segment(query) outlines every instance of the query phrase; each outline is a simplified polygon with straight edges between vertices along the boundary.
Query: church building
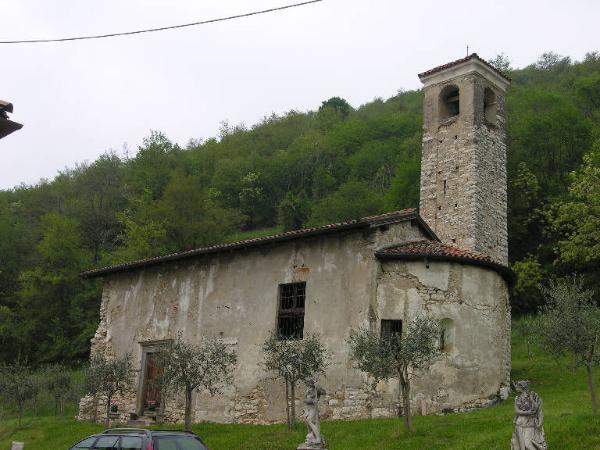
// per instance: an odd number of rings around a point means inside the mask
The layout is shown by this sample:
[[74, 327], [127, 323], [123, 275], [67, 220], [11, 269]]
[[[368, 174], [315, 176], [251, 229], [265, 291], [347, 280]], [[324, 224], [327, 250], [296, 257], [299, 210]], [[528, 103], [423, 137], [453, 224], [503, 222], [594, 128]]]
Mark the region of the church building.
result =
[[[508, 266], [505, 119], [504, 96], [510, 80], [475, 54], [419, 74], [424, 90], [422, 161], [419, 207], [344, 222], [198, 249], [85, 272], [85, 278], [104, 278], [99, 327], [92, 341], [92, 354], [131, 355], [140, 374], [131, 392], [116, 401], [125, 421], [131, 411], [143, 417], [150, 405], [163, 402], [156, 381], [156, 355], [162, 342], [181, 334], [187, 342], [198, 342], [203, 335], [220, 338], [239, 355], [232, 385], [215, 397], [195, 393], [193, 401], [194, 421], [265, 423], [285, 421], [285, 389], [263, 367], [262, 345], [272, 331], [295, 337], [317, 332], [332, 357], [324, 377], [319, 380], [328, 393], [321, 405], [321, 414], [330, 420], [396, 416], [398, 382], [381, 383], [372, 388], [365, 374], [354, 368], [347, 342], [351, 329], [370, 326], [384, 334], [401, 330], [417, 315], [425, 313], [441, 322], [440, 354], [427, 372], [413, 382], [411, 404], [415, 410], [427, 414], [491, 404], [506, 393], [510, 374], [510, 320], [509, 287], [514, 277]], [[163, 417], [169, 421], [182, 420], [183, 408], [177, 408], [176, 399], [167, 399]], [[80, 403], [80, 418], [91, 418], [93, 409], [104, 410], [98, 402], [86, 396]]]

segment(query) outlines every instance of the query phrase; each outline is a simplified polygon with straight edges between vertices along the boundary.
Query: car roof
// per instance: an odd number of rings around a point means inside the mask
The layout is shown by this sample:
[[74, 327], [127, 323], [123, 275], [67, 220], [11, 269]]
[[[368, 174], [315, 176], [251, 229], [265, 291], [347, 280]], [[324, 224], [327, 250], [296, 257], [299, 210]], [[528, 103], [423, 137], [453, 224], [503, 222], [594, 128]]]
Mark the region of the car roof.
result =
[[179, 430], [152, 430], [141, 428], [112, 428], [104, 431], [94, 436], [109, 435], [121, 435], [125, 434], [130, 435], [144, 435], [149, 437], [156, 435], [186, 435], [190, 436], [197, 437], [197, 435], [191, 431]]
[[151, 431], [146, 429], [138, 428], [113, 428], [105, 430], [98, 435], [120, 435], [124, 434], [131, 435], [129, 434], [151, 436]]

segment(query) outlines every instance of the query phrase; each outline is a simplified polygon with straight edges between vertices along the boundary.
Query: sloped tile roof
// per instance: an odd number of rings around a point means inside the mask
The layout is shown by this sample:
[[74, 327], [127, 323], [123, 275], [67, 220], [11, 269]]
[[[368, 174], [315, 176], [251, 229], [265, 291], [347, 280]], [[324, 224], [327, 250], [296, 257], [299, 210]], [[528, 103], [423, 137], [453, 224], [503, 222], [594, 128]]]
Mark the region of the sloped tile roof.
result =
[[422, 241], [412, 242], [396, 246], [388, 247], [378, 252], [378, 254], [403, 255], [432, 256], [443, 256], [465, 258], [482, 261], [486, 261], [491, 262], [491, 258], [488, 256], [478, 254], [471, 251], [459, 248], [451, 245], [433, 241], [425, 240]]
[[488, 256], [447, 244], [435, 241], [427, 240], [422, 240], [403, 244], [391, 246], [381, 249], [376, 252], [376, 256], [381, 259], [407, 259], [409, 260], [420, 259], [453, 261], [486, 267], [497, 271], [512, 285], [515, 280], [515, 273], [509, 268], [495, 262]]
[[434, 233], [420, 217], [415, 207], [362, 218], [322, 226], [290, 231], [274, 235], [244, 240], [231, 243], [226, 243], [175, 253], [168, 255], [134, 261], [123, 264], [106, 267], [83, 272], [81, 276], [85, 278], [91, 278], [104, 276], [113, 273], [132, 270], [158, 264], [185, 259], [197, 256], [271, 244], [296, 239], [337, 232], [364, 227], [371, 227], [411, 220], [415, 220], [424, 232], [433, 239], [437, 239]]
[[490, 68], [507, 80], [511, 82], [511, 78], [508, 75], [497, 69], [488, 62], [480, 57], [475, 53], [473, 53], [465, 57], [431, 69], [424, 72], [418, 74], [419, 79], [441, 71], [458, 65], [468, 61], [472, 59], [476, 59], [483, 63]]

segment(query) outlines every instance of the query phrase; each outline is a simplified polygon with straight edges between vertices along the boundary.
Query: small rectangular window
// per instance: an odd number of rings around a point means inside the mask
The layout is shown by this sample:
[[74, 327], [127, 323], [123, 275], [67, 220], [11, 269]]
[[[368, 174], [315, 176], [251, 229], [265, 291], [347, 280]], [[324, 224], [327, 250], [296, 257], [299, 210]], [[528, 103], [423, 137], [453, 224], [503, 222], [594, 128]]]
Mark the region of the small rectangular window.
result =
[[302, 339], [303, 335], [305, 299], [305, 292], [306, 282], [296, 283], [281, 284], [279, 287], [279, 301], [278, 324], [278, 335], [283, 339]]
[[381, 338], [388, 340], [395, 334], [402, 334], [402, 320], [381, 320]]

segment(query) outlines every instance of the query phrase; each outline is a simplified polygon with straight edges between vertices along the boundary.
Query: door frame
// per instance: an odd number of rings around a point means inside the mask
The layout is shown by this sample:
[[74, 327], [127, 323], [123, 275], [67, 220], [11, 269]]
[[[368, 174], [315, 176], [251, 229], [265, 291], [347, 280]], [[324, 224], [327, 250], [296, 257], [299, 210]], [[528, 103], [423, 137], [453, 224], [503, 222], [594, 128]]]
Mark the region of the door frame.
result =
[[[172, 339], [167, 340], [158, 340], [139, 342], [141, 349], [141, 364], [139, 374], [136, 401], [136, 414], [139, 416], [143, 415], [144, 411], [144, 392], [146, 373], [147, 355], [149, 354], [158, 353], [163, 345]], [[163, 398], [161, 394], [161, 403], [163, 402]], [[157, 405], [160, 409], [161, 405]]]

